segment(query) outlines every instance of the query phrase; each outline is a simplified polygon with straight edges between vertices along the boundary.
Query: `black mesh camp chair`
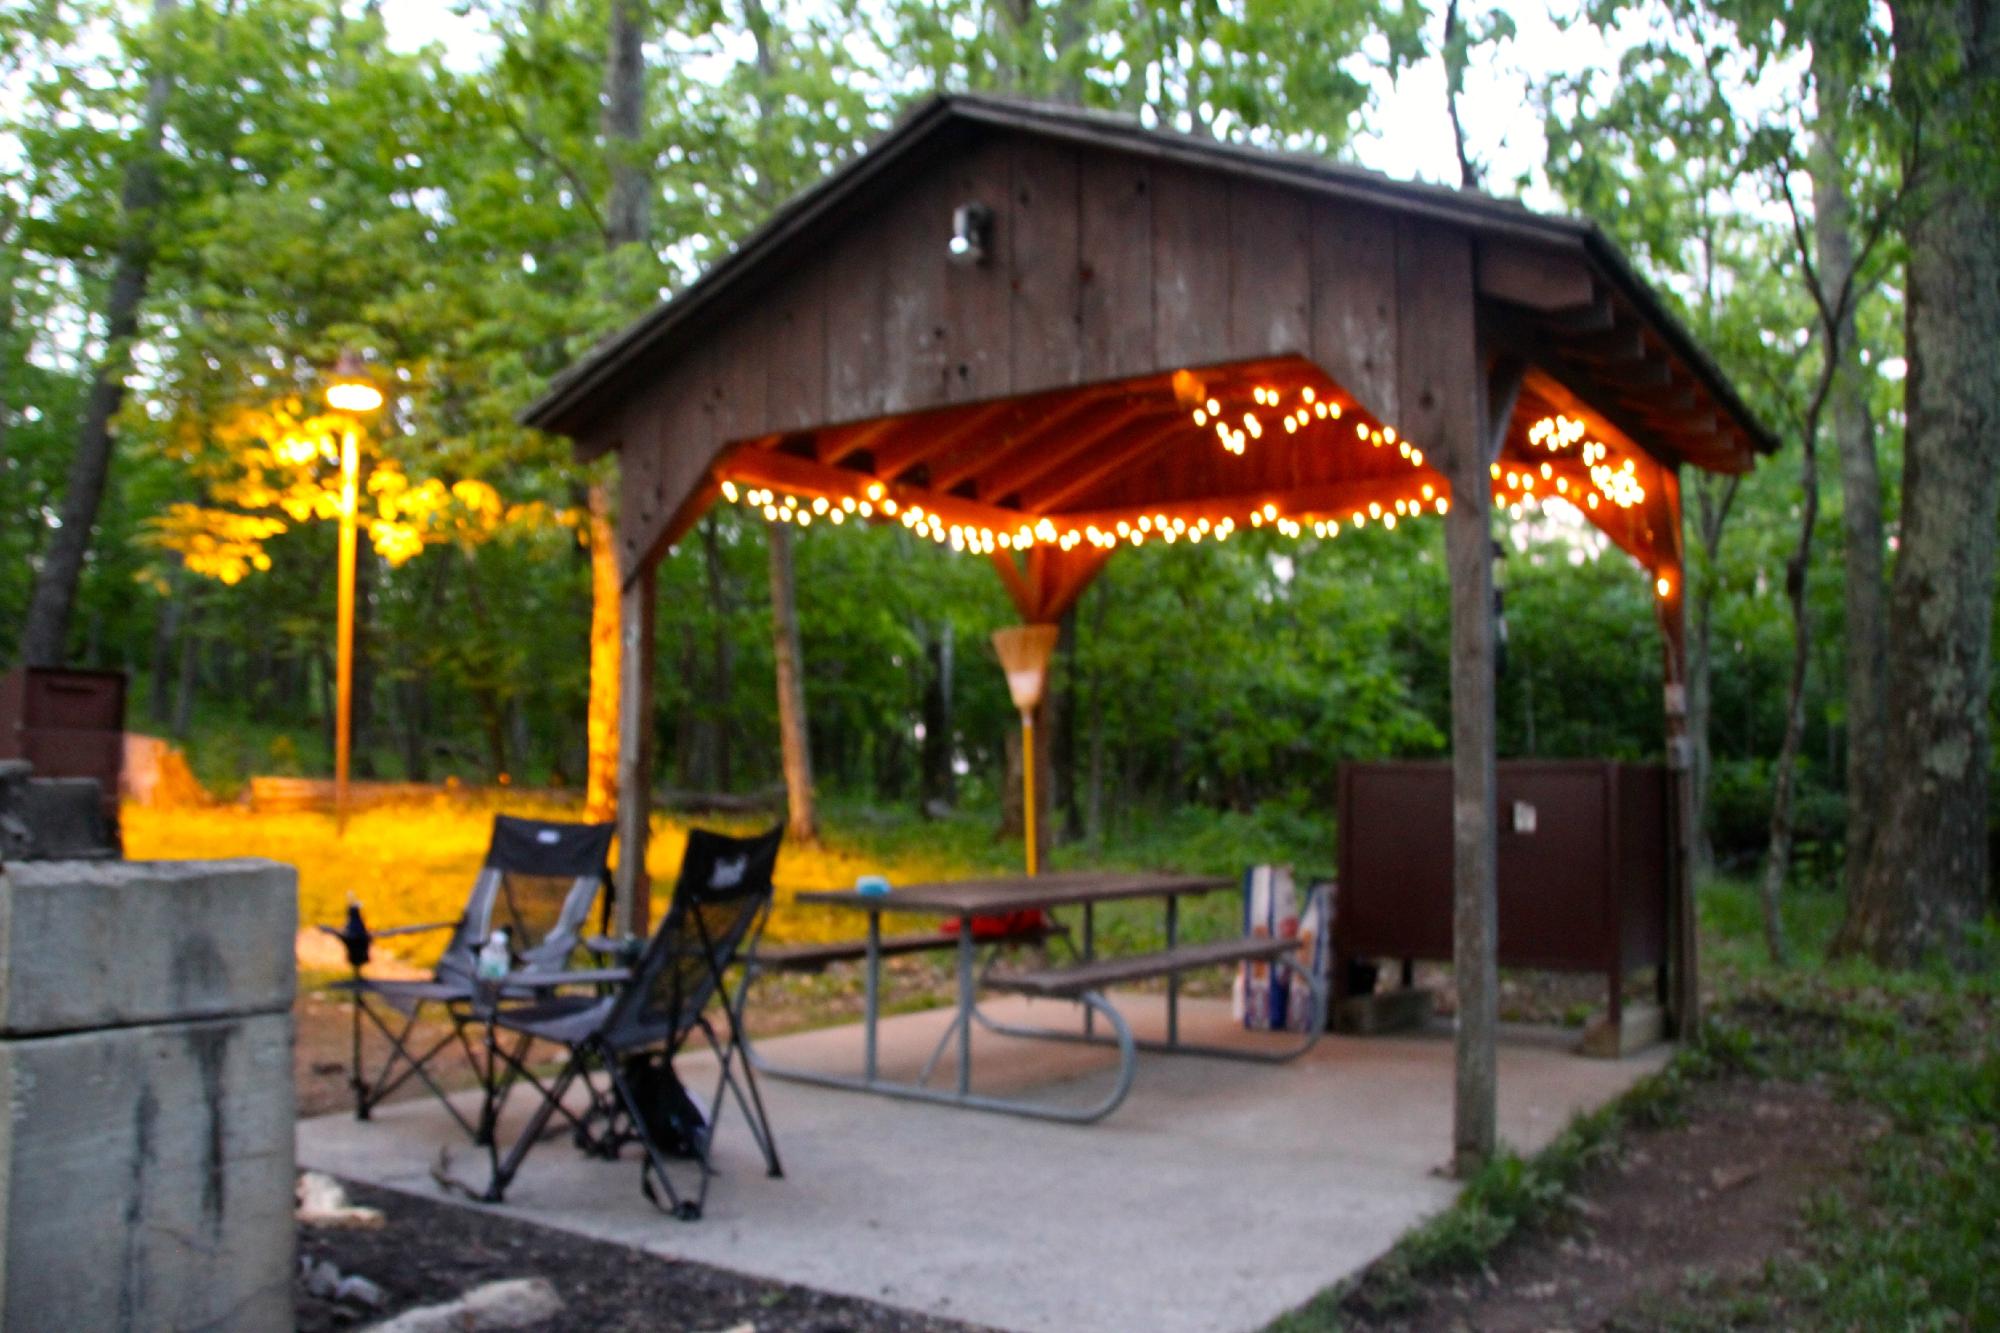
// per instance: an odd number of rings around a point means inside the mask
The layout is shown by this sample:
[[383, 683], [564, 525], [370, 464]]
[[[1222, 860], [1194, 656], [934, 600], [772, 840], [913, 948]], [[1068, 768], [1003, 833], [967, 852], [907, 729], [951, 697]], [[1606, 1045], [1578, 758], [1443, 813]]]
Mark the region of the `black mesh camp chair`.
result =
[[[725, 975], [751, 952], [772, 900], [772, 873], [783, 832], [781, 825], [747, 840], [693, 829], [667, 914], [617, 991], [604, 997], [563, 997], [498, 1011], [493, 1026], [526, 1040], [556, 1043], [568, 1048], [569, 1057], [552, 1082], [544, 1083], [510, 1051], [494, 1048], [513, 1076], [539, 1091], [542, 1101], [503, 1158], [496, 1143], [491, 1149], [492, 1175], [485, 1199], [498, 1203], [532, 1147], [545, 1136], [553, 1116], [564, 1116], [584, 1150], [615, 1157], [624, 1144], [637, 1141], [643, 1149], [641, 1188], [658, 1207], [688, 1221], [700, 1216], [713, 1172], [708, 1151], [728, 1093], [740, 1106], [772, 1177], [783, 1174], [753, 1072], [742, 1056], [742, 986], [731, 992]], [[684, 1146], [700, 1175], [692, 1194], [677, 1191], [668, 1173], [669, 1144], [660, 1141], [656, 1070], [671, 1071], [673, 1058], [696, 1031], [705, 1039], [719, 1066], [707, 1119]], [[578, 1085], [587, 1090], [588, 1102], [580, 1113], [564, 1105], [564, 1098]], [[726, 1041], [707, 1015], [711, 1001], [719, 1002]]]
[[[567, 968], [608, 879], [607, 859], [615, 825], [532, 820], [496, 814], [489, 847], [461, 916], [455, 921], [370, 930], [352, 905], [344, 929], [333, 932], [345, 943], [354, 977], [336, 985], [352, 996], [352, 1045], [350, 1075], [357, 1119], [368, 1119], [373, 1108], [413, 1077], [422, 1080], [475, 1140], [490, 1138], [490, 1121], [496, 1110], [493, 1081], [465, 1032], [474, 995], [476, 954], [495, 929], [507, 928], [513, 965], [506, 992], [516, 998], [534, 994], [542, 976]], [[429, 980], [376, 980], [362, 975], [373, 940], [443, 929], [453, 933]], [[430, 1064], [444, 1049], [457, 1044], [489, 1090], [485, 1114], [476, 1127], [451, 1102], [431, 1073]], [[385, 1036], [390, 1048], [383, 1066], [372, 1078], [364, 1072], [361, 1041], [364, 1016]], [[425, 1007], [442, 1009], [452, 1029], [421, 1046], [412, 1041]]]

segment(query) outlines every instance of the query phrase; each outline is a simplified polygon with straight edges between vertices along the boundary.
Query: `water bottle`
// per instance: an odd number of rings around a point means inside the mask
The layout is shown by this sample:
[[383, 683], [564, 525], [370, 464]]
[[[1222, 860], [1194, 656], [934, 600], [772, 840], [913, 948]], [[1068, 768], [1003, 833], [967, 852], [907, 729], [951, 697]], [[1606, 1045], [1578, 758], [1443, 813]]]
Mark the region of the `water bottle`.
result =
[[509, 940], [507, 931], [503, 928], [494, 931], [477, 955], [475, 971], [478, 979], [483, 982], [494, 983], [504, 980], [510, 968]]

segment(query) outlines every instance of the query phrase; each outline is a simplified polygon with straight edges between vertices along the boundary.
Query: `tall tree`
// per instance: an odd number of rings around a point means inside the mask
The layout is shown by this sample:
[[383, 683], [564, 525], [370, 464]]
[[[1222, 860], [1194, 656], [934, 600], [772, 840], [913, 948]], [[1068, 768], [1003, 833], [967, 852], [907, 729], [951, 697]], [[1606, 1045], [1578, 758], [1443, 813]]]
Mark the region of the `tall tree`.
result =
[[788, 523], [779, 520], [765, 525], [769, 550], [773, 647], [788, 816], [787, 838], [796, 843], [816, 843], [818, 832], [805, 699], [802, 656], [796, 606], [793, 600], [795, 581]]
[[[1845, 875], [1848, 898], [1856, 893], [1870, 853], [1880, 801], [1885, 738], [1883, 693], [1886, 649], [1885, 539], [1880, 478], [1855, 309], [1859, 300], [1849, 300], [1833, 333], [1834, 375], [1829, 388], [1829, 413], [1840, 473], [1842, 503], [1846, 750], [1846, 820]], [[1812, 73], [1819, 113], [1812, 156], [1814, 238], [1822, 284], [1832, 292], [1855, 287], [1854, 212], [1842, 127], [1853, 81], [1829, 41], [1814, 47]]]
[[154, 0], [144, 100], [120, 190], [121, 229], [104, 309], [104, 342], [79, 424], [60, 513], [60, 521], [43, 552], [18, 653], [24, 665], [59, 666], [64, 660], [77, 591], [109, 475], [114, 443], [114, 419], [125, 396], [132, 341], [137, 334], [155, 251], [155, 215], [164, 198], [159, 160], [174, 80], [170, 60], [169, 28], [179, 0]]
[[2000, 113], [2000, 7], [1991, 0], [1905, 0], [1893, 6], [1894, 96], [1917, 144], [1912, 170], [1905, 319], [1907, 416], [1899, 545], [1891, 590], [1881, 816], [1867, 864], [1836, 944], [1889, 964], [1907, 964], [1933, 951], [1954, 949], [1985, 908], [1988, 881], [1987, 796], [1996, 498], [2000, 498], [2000, 375], [1994, 372], [1994, 349], [2000, 346], [2000, 193], [1993, 128]]
[[[646, 96], [644, 0], [610, 0], [604, 77], [602, 130], [611, 184], [604, 216], [605, 243], [615, 256], [623, 247], [649, 244], [653, 172], [644, 147]], [[619, 753], [620, 667], [621, 656], [619, 576], [608, 495], [604, 482], [594, 480], [588, 485], [588, 544], [592, 568], [587, 719], [586, 818], [607, 819], [615, 808]]]

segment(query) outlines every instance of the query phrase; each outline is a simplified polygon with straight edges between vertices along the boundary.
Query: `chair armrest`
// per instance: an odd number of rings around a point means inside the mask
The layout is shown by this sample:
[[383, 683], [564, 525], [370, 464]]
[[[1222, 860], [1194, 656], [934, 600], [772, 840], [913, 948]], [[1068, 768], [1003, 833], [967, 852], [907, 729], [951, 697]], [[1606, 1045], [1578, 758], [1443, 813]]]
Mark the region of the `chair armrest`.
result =
[[450, 921], [401, 926], [375, 930], [371, 930], [370, 934], [376, 939], [412, 934], [454, 929], [458, 926], [459, 921]]
[[538, 991], [573, 985], [622, 983], [630, 979], [630, 970], [623, 968], [601, 968], [554, 972], [527, 972], [513, 973], [500, 983], [503, 990], [514, 991]]
[[637, 936], [619, 937], [596, 935], [582, 937], [581, 942], [584, 948], [591, 953], [618, 959], [628, 964], [636, 962], [646, 942]]

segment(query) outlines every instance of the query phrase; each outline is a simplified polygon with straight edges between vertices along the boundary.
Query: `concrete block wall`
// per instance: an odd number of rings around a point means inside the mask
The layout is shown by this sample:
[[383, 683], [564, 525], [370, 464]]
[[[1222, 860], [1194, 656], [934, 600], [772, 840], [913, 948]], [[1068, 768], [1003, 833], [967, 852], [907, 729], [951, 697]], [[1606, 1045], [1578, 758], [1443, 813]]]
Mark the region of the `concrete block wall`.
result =
[[279, 1329], [291, 1327], [293, 1144], [292, 1026], [296, 876], [292, 868], [261, 860], [207, 862], [56, 862], [13, 864], [0, 873], [0, 1145], [0, 1327], [7, 1329]]

